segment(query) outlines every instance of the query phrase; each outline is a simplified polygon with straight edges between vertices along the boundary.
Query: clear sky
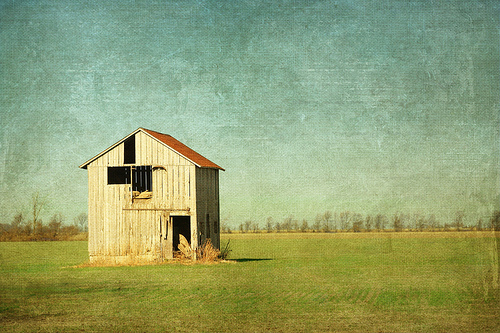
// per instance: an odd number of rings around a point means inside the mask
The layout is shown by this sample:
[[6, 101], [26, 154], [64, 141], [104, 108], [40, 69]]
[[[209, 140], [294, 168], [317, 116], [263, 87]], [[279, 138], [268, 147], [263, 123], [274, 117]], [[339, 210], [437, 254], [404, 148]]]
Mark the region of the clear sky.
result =
[[0, 222], [10, 222], [15, 212], [28, 209], [31, 196], [37, 191], [47, 199], [45, 218], [60, 211], [68, 222], [87, 208], [87, 174], [77, 166], [141, 126], [171, 135], [227, 170], [220, 175], [221, 218], [234, 226], [250, 218], [262, 224], [268, 215], [279, 221], [288, 216], [312, 221], [318, 212], [348, 210], [366, 214], [422, 213], [450, 219], [461, 209], [469, 219], [486, 216], [499, 207], [499, 68], [499, 28], [500, 6], [498, 1], [392, 1], [116, 1], [4, 0], [0, 2]]

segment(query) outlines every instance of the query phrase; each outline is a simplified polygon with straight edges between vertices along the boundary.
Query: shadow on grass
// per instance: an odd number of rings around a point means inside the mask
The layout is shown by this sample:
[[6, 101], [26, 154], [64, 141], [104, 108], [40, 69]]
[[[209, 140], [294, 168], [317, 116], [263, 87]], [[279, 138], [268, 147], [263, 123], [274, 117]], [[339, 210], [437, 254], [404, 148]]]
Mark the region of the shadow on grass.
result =
[[261, 261], [268, 261], [273, 259], [266, 258], [262, 259], [256, 258], [240, 258], [238, 259], [231, 259], [232, 261], [239, 262], [244, 262]]

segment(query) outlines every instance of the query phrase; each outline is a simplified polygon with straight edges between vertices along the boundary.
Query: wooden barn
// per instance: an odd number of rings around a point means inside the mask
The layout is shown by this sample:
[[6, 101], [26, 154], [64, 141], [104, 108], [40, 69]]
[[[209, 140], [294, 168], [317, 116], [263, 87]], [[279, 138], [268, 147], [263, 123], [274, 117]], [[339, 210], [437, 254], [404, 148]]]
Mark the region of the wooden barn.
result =
[[183, 235], [194, 250], [209, 238], [215, 247], [220, 247], [219, 187], [219, 171], [223, 169], [169, 135], [140, 128], [84, 163], [79, 167], [88, 170], [88, 207], [89, 253], [91, 262], [100, 262], [121, 263], [133, 261], [144, 262], [160, 261], [173, 258], [179, 246], [179, 235]]

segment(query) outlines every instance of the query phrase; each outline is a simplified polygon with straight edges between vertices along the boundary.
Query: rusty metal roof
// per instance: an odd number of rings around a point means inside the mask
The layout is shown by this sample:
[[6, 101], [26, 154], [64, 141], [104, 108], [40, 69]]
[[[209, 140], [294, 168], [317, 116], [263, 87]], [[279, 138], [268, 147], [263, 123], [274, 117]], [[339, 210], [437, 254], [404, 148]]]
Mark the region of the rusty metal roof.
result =
[[192, 162], [198, 167], [219, 169], [223, 171], [225, 170], [216, 164], [212, 162], [203, 156], [169, 135], [146, 129], [142, 128], [141, 127], [124, 138], [89, 160], [81, 165], [80, 164], [80, 168], [84, 168], [93, 161], [106, 153], [118, 145], [129, 137], [141, 131], [165, 145], [180, 155]]
[[195, 164], [201, 167], [210, 168], [214, 168], [219, 169], [224, 171], [224, 169], [217, 165], [198, 153], [174, 138], [172, 136], [165, 134], [142, 128], [138, 130], [142, 130], [155, 138], [169, 147]]

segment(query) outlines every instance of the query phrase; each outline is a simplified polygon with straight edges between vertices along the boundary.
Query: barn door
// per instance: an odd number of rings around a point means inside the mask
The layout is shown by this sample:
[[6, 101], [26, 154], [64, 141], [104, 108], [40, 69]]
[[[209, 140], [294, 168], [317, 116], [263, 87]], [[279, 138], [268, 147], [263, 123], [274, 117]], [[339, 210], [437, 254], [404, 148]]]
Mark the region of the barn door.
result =
[[182, 234], [191, 245], [191, 229], [190, 216], [171, 216], [173, 228], [173, 240], [172, 245], [173, 251], [179, 251], [178, 244], [179, 246], [179, 235]]

